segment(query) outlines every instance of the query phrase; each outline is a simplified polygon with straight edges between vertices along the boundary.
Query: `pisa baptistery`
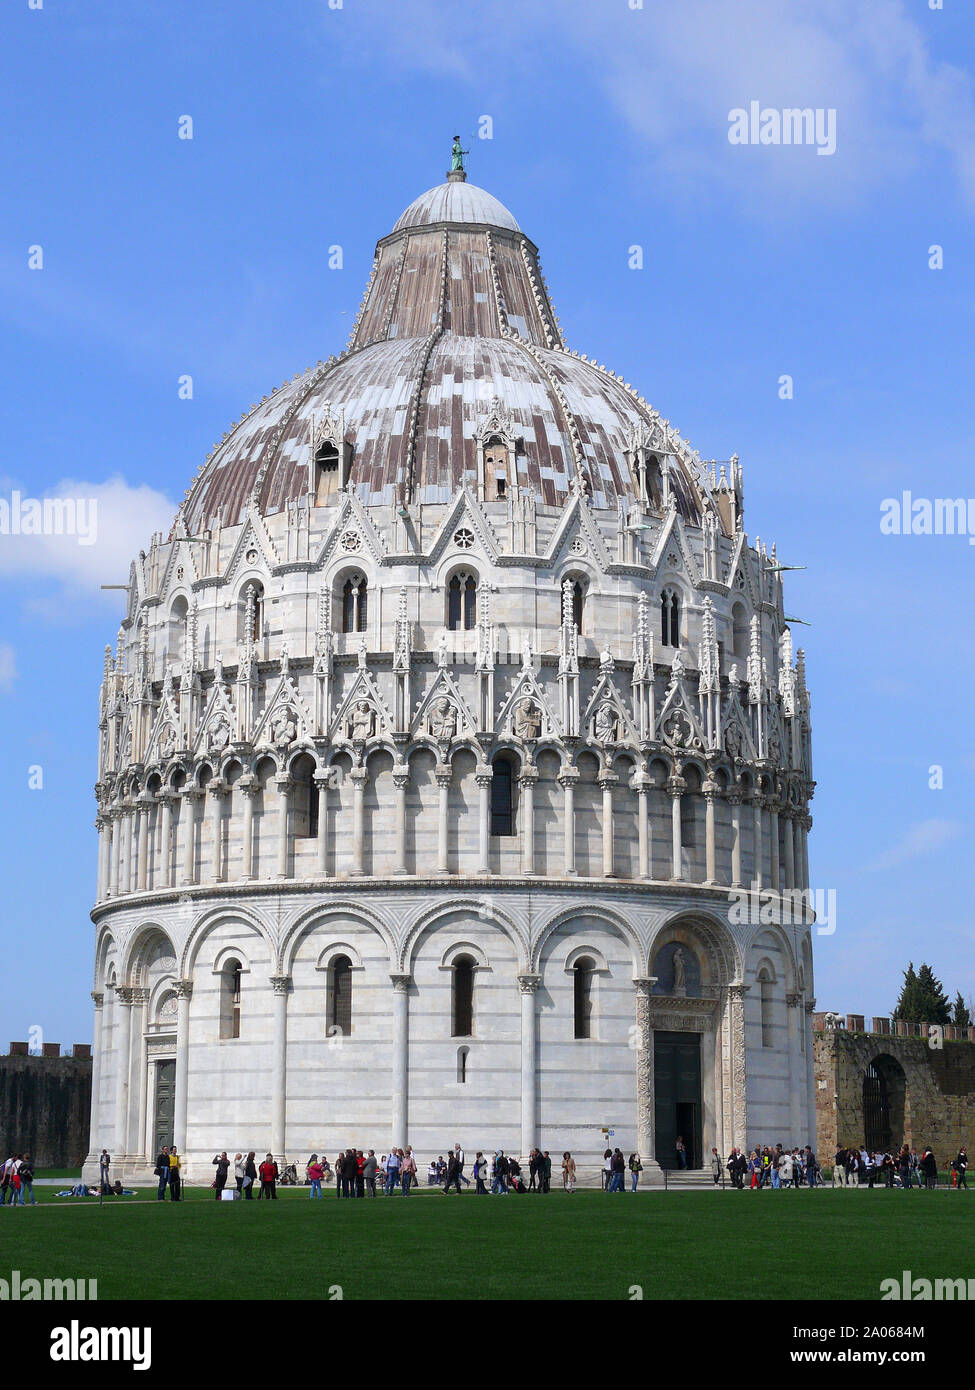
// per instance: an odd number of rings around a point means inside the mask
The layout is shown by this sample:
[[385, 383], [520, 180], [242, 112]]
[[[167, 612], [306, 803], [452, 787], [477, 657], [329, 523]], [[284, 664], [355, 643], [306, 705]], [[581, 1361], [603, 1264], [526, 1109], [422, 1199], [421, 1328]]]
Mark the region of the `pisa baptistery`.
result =
[[466, 1149], [571, 1152], [594, 1175], [606, 1144], [641, 1153], [650, 1176], [674, 1164], [679, 1135], [694, 1167], [716, 1146], [814, 1142], [811, 913], [789, 909], [808, 885], [809, 705], [801, 650], [794, 655], [775, 552], [745, 537], [740, 462], [704, 462], [625, 378], [566, 346], [533, 243], [506, 207], [456, 169], [409, 206], [380, 241], [348, 347], [272, 390], [231, 426], [192, 480], [170, 530], [134, 558], [117, 646], [106, 650], [100, 700], [93, 1102], [88, 1174], [105, 1146], [120, 1177], [145, 1178], [162, 1143], [177, 1143], [188, 1177], [210, 1181], [214, 1152], [252, 1149], [303, 1163], [311, 1152], [411, 1144], [422, 1159], [459, 1140]]

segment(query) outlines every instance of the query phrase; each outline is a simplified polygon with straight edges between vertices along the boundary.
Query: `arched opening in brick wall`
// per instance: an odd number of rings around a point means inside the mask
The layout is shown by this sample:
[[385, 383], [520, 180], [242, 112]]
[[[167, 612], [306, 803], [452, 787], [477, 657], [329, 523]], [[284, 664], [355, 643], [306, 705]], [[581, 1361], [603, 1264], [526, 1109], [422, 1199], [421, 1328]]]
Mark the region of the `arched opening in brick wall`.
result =
[[864, 1141], [868, 1151], [897, 1151], [906, 1140], [906, 1075], [900, 1064], [890, 1054], [880, 1054], [868, 1064], [863, 1079], [863, 1107]]

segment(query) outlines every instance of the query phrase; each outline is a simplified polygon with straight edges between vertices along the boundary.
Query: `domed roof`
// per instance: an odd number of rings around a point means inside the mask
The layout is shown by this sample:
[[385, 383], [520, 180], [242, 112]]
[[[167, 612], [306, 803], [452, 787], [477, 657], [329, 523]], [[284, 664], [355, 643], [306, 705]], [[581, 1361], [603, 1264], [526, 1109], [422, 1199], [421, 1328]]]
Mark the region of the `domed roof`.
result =
[[507, 208], [491, 194], [479, 187], [460, 180], [449, 180], [428, 190], [406, 208], [394, 225], [393, 233], [408, 228], [447, 223], [462, 224], [480, 224], [520, 232], [519, 224]]
[[577, 486], [591, 496], [594, 507], [611, 509], [637, 500], [630, 450], [635, 436], [668, 463], [672, 494], [684, 519], [699, 523], [708, 481], [698, 460], [640, 395], [614, 374], [566, 350], [540, 267], [537, 250], [500, 202], [456, 173], [411, 204], [377, 246], [373, 268], [347, 350], [283, 384], [238, 421], [207, 460], [185, 497], [180, 513], [190, 534], [241, 522], [250, 503], [269, 516], [313, 491], [312, 443], [325, 422], [333, 440], [341, 431], [350, 481], [364, 504], [448, 503], [461, 485], [476, 481], [478, 436], [489, 416], [505, 421], [503, 433], [513, 442], [515, 481], [544, 505], [561, 506]]

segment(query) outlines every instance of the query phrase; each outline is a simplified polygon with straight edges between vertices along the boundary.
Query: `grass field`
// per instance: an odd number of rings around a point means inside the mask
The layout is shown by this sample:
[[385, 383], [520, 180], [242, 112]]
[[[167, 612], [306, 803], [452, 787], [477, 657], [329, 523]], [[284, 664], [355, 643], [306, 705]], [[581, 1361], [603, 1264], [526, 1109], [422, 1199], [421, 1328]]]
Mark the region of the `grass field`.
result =
[[128, 1199], [71, 1201], [38, 1188], [38, 1208], [0, 1210], [0, 1276], [98, 1279], [98, 1299], [135, 1298], [169, 1299], [326, 1298], [336, 1284], [345, 1299], [628, 1299], [635, 1284], [647, 1299], [877, 1299], [881, 1280], [908, 1270], [929, 1278], [975, 1276], [975, 1193], [901, 1191], [654, 1192], [610, 1196], [599, 1192], [478, 1198], [421, 1190], [410, 1197], [339, 1202], [332, 1193], [312, 1203], [306, 1189], [282, 1191], [278, 1202], [216, 1203], [208, 1190], [186, 1189], [183, 1203], [158, 1203], [150, 1191]]

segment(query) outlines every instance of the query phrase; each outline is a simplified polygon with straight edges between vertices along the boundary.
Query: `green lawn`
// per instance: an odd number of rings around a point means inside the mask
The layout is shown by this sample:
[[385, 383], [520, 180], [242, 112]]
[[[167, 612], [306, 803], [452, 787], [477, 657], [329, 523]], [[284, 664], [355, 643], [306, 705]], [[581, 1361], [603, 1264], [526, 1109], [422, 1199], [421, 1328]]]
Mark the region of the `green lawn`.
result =
[[1, 1277], [97, 1278], [99, 1298], [328, 1298], [330, 1286], [340, 1285], [345, 1299], [492, 1298], [628, 1299], [632, 1285], [641, 1285], [644, 1298], [878, 1298], [880, 1281], [906, 1270], [930, 1278], [975, 1276], [975, 1192], [831, 1191], [641, 1193], [621, 1197], [598, 1192], [477, 1198], [420, 1191], [411, 1197], [339, 1202], [332, 1193], [313, 1203], [305, 1190], [284, 1190], [276, 1203], [215, 1203], [210, 1192], [188, 1189], [182, 1204], [158, 1203], [149, 1191], [131, 1199], [58, 1201], [50, 1189], [37, 1189], [39, 1208], [0, 1212]]

